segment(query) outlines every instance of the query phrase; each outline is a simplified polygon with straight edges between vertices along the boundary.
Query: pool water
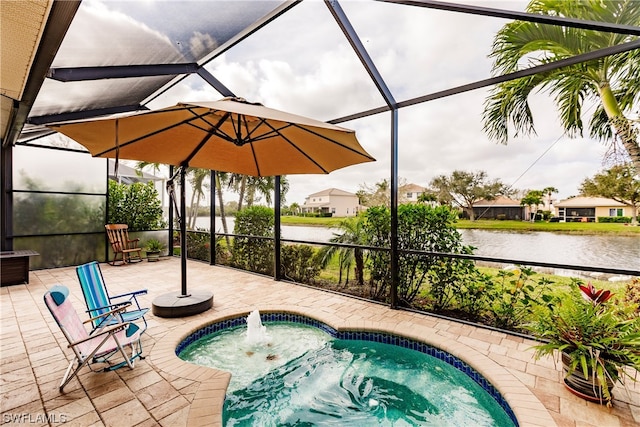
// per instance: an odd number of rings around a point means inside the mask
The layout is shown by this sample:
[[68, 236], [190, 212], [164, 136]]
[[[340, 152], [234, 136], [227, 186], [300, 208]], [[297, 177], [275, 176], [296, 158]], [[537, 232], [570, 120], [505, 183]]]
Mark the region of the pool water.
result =
[[267, 337], [263, 342], [251, 343], [246, 341], [246, 327], [227, 328], [199, 339], [185, 347], [179, 355], [183, 360], [231, 372], [232, 376], [224, 406], [224, 423], [228, 426], [296, 426], [326, 425], [349, 426], [402, 426], [425, 425], [448, 426], [514, 426], [514, 422], [493, 398], [469, 376], [441, 360], [418, 351], [392, 345], [369, 341], [336, 339], [318, 328], [293, 322], [267, 323]]

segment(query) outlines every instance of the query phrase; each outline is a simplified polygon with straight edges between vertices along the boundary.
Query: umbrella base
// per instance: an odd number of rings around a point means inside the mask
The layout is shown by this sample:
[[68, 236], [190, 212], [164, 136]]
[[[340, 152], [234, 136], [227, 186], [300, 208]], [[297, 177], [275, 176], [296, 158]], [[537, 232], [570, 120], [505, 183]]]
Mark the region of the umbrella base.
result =
[[152, 304], [152, 312], [155, 316], [166, 318], [185, 317], [201, 313], [210, 309], [213, 305], [213, 293], [205, 291], [193, 291], [184, 296], [179, 292], [173, 292], [161, 295], [155, 298]]

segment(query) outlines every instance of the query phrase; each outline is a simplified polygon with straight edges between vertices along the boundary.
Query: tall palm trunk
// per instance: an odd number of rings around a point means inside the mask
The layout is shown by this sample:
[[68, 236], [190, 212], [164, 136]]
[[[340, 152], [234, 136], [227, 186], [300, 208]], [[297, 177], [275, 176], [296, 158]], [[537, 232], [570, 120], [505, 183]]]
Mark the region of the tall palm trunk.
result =
[[[228, 235], [228, 226], [226, 221], [226, 217], [224, 207], [224, 203], [221, 186], [220, 180], [219, 176], [217, 172], [215, 172], [215, 187], [217, 192], [218, 200], [220, 211], [221, 220], [223, 228], [223, 232], [225, 233], [225, 239], [227, 244], [227, 248], [231, 248], [230, 239]], [[211, 214], [215, 215], [215, 211]]]
[[197, 206], [195, 206], [196, 192], [197, 191], [193, 191], [190, 203], [187, 226], [187, 228], [192, 230], [194, 229], [195, 221], [197, 214]]
[[635, 169], [636, 174], [640, 174], [640, 145], [638, 141], [637, 132], [633, 127], [631, 121], [624, 116], [608, 82], [604, 82], [598, 87], [603, 108], [607, 115], [612, 126], [630, 157]]
[[242, 210], [245, 194], [246, 189], [247, 177], [246, 175], [243, 175], [241, 180], [239, 193], [238, 204], [238, 211]]

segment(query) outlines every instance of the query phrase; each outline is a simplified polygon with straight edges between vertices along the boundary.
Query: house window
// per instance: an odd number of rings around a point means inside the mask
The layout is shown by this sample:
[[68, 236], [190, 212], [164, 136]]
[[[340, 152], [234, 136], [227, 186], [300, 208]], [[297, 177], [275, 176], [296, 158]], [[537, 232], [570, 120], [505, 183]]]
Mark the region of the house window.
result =
[[619, 217], [623, 216], [623, 209], [621, 208], [613, 208], [609, 209], [609, 216], [612, 217]]
[[407, 194], [406, 192], [406, 197], [410, 199], [411, 199], [413, 194], [412, 192], [408, 192]]

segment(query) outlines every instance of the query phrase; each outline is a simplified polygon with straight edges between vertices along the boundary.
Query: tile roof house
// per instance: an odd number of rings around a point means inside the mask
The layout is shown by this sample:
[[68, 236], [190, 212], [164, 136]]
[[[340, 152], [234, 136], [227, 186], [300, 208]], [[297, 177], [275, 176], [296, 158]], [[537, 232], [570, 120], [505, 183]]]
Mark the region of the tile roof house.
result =
[[600, 197], [584, 197], [580, 196], [562, 200], [555, 205], [556, 211], [556, 215], [561, 222], [596, 222], [598, 217], [619, 217], [623, 216], [628, 217], [632, 217], [632, 207], [612, 199]]
[[319, 192], [311, 194], [305, 198], [304, 204], [300, 207], [303, 213], [319, 213], [323, 215], [338, 217], [348, 217], [355, 216], [362, 208], [359, 203], [358, 195], [335, 188], [330, 188]]
[[526, 219], [526, 208], [520, 205], [520, 201], [511, 199], [504, 196], [499, 196], [492, 200], [480, 200], [473, 204], [473, 207], [475, 219], [491, 219], [522, 220]]

